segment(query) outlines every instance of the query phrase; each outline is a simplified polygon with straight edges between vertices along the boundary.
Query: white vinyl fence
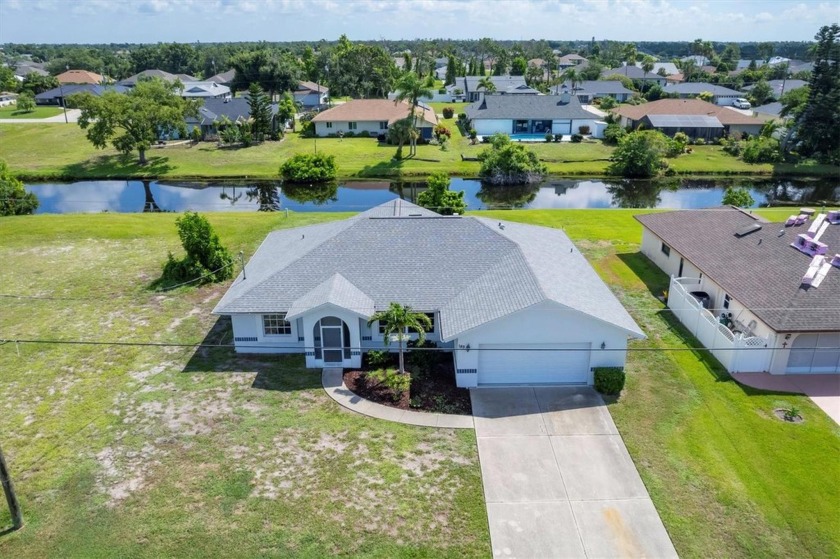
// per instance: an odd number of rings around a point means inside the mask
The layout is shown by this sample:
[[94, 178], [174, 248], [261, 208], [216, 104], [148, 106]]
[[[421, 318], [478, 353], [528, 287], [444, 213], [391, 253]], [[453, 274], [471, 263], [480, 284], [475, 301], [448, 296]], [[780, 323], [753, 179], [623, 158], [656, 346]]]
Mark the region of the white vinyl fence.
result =
[[735, 334], [724, 325], [710, 312], [704, 308], [690, 293], [691, 286], [699, 287], [700, 280], [696, 278], [679, 278], [671, 277], [667, 305], [684, 326], [713, 354], [730, 373], [768, 371], [773, 353], [768, 339], [756, 336], [745, 336], [740, 333]]

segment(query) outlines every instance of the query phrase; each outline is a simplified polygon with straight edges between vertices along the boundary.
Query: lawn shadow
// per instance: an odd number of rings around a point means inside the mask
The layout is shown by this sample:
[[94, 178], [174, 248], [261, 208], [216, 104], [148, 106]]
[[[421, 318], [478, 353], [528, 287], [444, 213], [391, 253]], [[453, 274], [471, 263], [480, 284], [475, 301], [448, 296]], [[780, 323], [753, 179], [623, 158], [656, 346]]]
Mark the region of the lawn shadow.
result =
[[658, 312], [670, 330], [686, 348], [690, 348], [691, 353], [704, 365], [717, 382], [729, 382], [734, 380], [725, 368], [710, 351], [704, 348], [701, 343], [679, 320], [670, 309], [666, 308]]
[[149, 156], [145, 165], [139, 164], [137, 153], [130, 154], [106, 155], [94, 157], [84, 161], [69, 164], [62, 167], [63, 174], [76, 178], [81, 178], [89, 176], [101, 177], [105, 176], [117, 178], [126, 177], [144, 177], [157, 178], [174, 170], [174, 166], [169, 163], [169, 158], [165, 156]]
[[670, 278], [663, 272], [646, 256], [640, 252], [622, 253], [617, 254], [618, 258], [623, 261], [626, 266], [631, 269], [636, 276], [644, 283], [651, 294], [658, 298], [669, 288]]
[[320, 369], [306, 369], [303, 354], [281, 354], [237, 353], [232, 346], [233, 342], [233, 331], [230, 317], [219, 317], [207, 333], [181, 372], [189, 374], [212, 373], [240, 373], [244, 372], [257, 373], [252, 383], [252, 388], [263, 390], [294, 391], [315, 389], [322, 386]]
[[359, 176], [377, 177], [381, 177], [398, 175], [403, 165], [405, 158], [399, 160], [391, 158], [391, 159], [380, 161], [372, 165], [365, 165], [359, 173]]
[[15, 532], [19, 530], [19, 528], [14, 528], [13, 526], [9, 526], [9, 527], [2, 529], [0, 529], [0, 538], [7, 535]]

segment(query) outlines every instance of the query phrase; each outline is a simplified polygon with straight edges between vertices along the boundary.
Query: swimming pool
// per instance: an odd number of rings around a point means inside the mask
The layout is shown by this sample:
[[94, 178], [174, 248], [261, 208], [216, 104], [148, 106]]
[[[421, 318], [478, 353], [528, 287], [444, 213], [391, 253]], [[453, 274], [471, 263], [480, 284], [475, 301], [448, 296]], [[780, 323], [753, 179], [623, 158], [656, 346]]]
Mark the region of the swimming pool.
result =
[[545, 142], [545, 134], [523, 133], [510, 134], [510, 139], [514, 141], [525, 142]]

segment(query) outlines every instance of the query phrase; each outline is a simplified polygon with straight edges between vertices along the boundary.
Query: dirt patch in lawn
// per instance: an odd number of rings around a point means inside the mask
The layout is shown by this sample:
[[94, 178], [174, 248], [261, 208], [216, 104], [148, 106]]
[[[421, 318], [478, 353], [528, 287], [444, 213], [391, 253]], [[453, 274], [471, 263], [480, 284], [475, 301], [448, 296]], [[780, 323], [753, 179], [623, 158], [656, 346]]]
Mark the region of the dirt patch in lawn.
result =
[[380, 404], [407, 410], [435, 413], [441, 413], [461, 415], [471, 415], [472, 411], [468, 389], [456, 387], [454, 368], [450, 360], [432, 364], [428, 369], [420, 372], [406, 372], [412, 376], [410, 390], [399, 394], [376, 380], [369, 377], [369, 373], [379, 368], [368, 365], [360, 369], [344, 371], [344, 383], [353, 392], [363, 398]]

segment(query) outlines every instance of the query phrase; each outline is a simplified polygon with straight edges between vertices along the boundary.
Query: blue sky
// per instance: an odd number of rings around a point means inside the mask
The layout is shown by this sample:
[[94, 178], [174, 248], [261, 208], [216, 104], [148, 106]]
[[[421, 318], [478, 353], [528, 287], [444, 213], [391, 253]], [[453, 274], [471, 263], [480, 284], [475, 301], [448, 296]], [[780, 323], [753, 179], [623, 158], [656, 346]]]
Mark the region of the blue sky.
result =
[[258, 40], [333, 40], [344, 33], [352, 40], [387, 38], [478, 38], [486, 36], [498, 39], [609, 39], [626, 41], [703, 39], [725, 41], [811, 40], [820, 26], [840, 21], [840, 2], [815, 0], [707, 0], [703, 1], [661, 0], [233, 0], [0, 0], [0, 42], [35, 43], [212, 42]]

